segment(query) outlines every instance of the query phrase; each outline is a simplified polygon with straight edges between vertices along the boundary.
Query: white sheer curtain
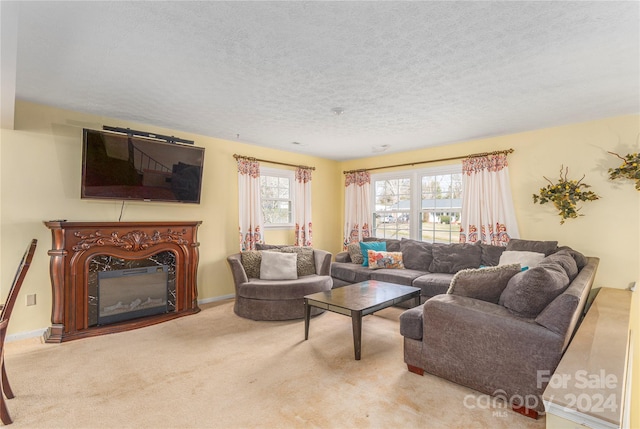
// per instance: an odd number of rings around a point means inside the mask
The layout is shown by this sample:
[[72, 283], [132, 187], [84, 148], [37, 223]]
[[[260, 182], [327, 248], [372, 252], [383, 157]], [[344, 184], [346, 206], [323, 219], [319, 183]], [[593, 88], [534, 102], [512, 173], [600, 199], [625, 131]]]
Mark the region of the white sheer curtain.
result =
[[295, 199], [296, 203], [295, 214], [295, 246], [312, 246], [312, 227], [311, 204], [311, 188], [312, 170], [305, 168], [297, 168], [295, 174]]
[[260, 194], [260, 166], [259, 162], [242, 158], [238, 158], [237, 162], [238, 166], [239, 211], [239, 241], [241, 251], [251, 250], [255, 250], [258, 243], [263, 243], [263, 225]]
[[463, 161], [463, 190], [460, 242], [474, 243], [480, 241], [486, 244], [506, 246], [510, 238], [519, 238], [518, 227], [513, 204], [510, 186], [507, 157], [505, 153], [480, 157], [468, 158]]
[[344, 239], [343, 245], [345, 249], [351, 242], [359, 242], [364, 238], [370, 236], [370, 229], [369, 223], [371, 218], [370, 199], [370, 173], [366, 171], [359, 171], [357, 172], [347, 173], [345, 179], [345, 216]]

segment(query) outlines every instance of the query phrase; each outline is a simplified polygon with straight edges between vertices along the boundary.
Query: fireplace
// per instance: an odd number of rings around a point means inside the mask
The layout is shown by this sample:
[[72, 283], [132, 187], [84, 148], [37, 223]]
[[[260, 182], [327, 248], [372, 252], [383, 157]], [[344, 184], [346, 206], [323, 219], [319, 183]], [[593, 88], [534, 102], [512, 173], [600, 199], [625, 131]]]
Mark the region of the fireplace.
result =
[[49, 251], [52, 288], [52, 325], [45, 334], [45, 342], [58, 342], [138, 328], [198, 312], [196, 279], [198, 262], [198, 245], [196, 234], [200, 222], [129, 222], [107, 223], [52, 221], [44, 224], [52, 230], [53, 248]]

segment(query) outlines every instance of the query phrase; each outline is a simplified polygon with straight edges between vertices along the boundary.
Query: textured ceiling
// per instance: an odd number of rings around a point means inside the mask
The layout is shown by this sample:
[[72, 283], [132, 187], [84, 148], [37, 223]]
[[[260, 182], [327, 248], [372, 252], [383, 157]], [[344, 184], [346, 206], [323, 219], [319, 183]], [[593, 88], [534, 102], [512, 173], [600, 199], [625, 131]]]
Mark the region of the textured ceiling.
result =
[[[15, 98], [79, 111], [338, 160], [375, 155], [374, 148], [387, 144], [389, 153], [588, 120], [640, 112], [640, 2], [394, 2], [19, 2]], [[331, 113], [334, 106], [344, 108], [342, 116]]]

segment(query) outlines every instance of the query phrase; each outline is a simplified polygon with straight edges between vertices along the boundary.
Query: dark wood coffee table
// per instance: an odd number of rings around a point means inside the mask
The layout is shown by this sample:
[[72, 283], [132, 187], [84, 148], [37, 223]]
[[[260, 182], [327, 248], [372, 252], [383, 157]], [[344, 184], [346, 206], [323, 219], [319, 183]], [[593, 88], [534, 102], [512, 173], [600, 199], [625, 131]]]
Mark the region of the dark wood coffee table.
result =
[[316, 307], [351, 317], [355, 352], [355, 360], [361, 360], [361, 343], [362, 317], [404, 301], [413, 298], [416, 306], [420, 304], [420, 288], [372, 280], [367, 281], [313, 294], [304, 297], [305, 313], [305, 340], [308, 340], [311, 307]]

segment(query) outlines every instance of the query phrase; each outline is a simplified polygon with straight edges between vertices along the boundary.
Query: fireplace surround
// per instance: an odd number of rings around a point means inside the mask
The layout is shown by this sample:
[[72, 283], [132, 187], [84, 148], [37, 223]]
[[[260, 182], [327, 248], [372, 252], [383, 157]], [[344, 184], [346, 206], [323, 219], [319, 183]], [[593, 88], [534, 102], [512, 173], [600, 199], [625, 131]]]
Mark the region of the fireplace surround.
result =
[[[198, 312], [196, 279], [199, 255], [196, 234], [201, 221], [183, 222], [87, 222], [46, 221], [43, 223], [52, 231], [52, 248], [48, 253], [50, 257], [50, 272], [53, 298], [52, 302], [51, 325], [45, 334], [45, 342], [56, 343], [81, 338], [129, 330], [162, 322]], [[125, 281], [125, 290], [120, 291], [125, 298], [107, 303], [107, 313], [120, 311], [120, 307], [127, 305], [133, 310], [127, 317], [100, 317], [99, 303], [101, 296], [99, 286], [101, 278], [107, 279], [106, 284], [123, 272], [138, 273], [145, 270], [165, 279], [166, 285], [161, 294], [158, 289], [152, 293], [148, 282]], [[153, 308], [148, 311], [142, 311], [146, 308]]]

